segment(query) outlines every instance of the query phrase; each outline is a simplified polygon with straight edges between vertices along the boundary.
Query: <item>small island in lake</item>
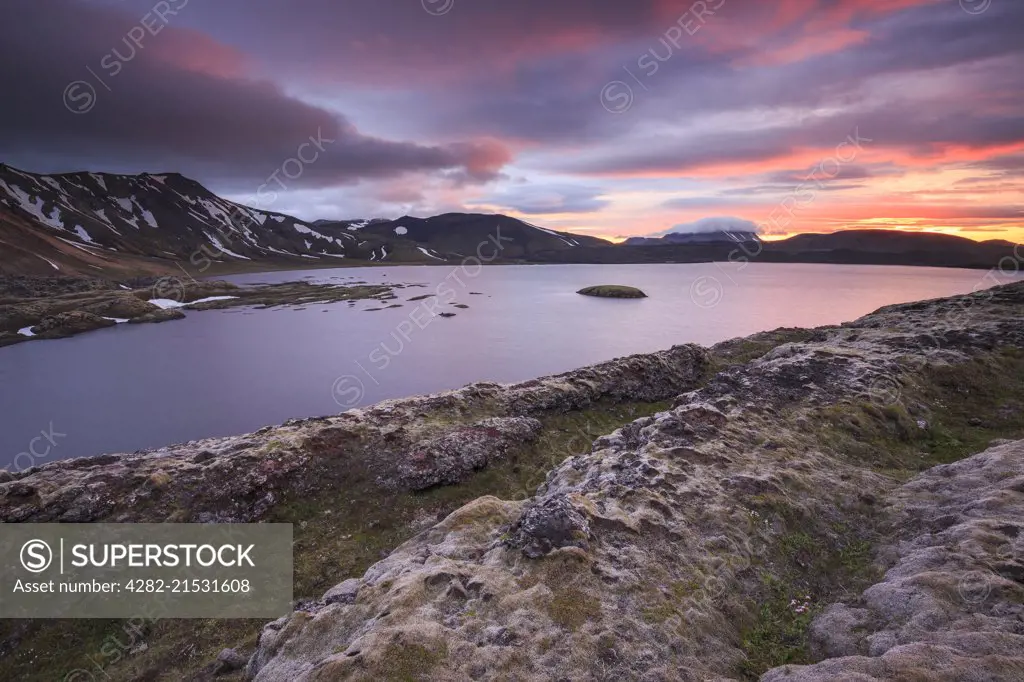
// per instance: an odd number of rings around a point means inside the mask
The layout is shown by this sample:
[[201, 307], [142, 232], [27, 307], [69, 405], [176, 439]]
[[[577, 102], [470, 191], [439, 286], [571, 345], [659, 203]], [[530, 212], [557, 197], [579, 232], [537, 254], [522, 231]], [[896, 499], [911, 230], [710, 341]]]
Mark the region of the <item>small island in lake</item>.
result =
[[646, 298], [647, 296], [642, 290], [632, 287], [621, 285], [598, 285], [580, 289], [577, 293], [582, 295], [609, 298]]

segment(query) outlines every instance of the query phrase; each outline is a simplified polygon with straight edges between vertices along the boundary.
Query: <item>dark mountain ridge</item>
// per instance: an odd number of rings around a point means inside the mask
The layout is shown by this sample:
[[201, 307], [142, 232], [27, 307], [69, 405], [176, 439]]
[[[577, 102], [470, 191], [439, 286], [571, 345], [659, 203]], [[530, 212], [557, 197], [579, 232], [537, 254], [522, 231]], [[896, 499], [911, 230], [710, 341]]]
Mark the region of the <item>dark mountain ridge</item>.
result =
[[556, 231], [501, 214], [448, 213], [424, 218], [405, 215], [397, 219], [326, 220], [306, 221], [270, 209], [250, 207], [218, 196], [196, 181], [176, 173], [143, 173], [136, 175], [84, 172], [45, 175], [29, 173], [0, 163], [0, 274], [133, 276], [189, 270], [194, 273], [375, 264], [420, 263], [424, 264], [457, 263], [468, 257], [488, 262], [581, 263], [642, 263], [738, 261], [913, 265], [988, 268], [1024, 258], [1021, 247], [1005, 240], [976, 241], [951, 235], [887, 230], [848, 230], [827, 234], [802, 234], [780, 241], [764, 241], [754, 232], [672, 233], [659, 238], [632, 238], [619, 245], [590, 236]]
[[0, 274], [124, 274], [170, 271], [182, 267], [201, 272], [233, 266], [247, 268], [262, 264], [280, 267], [336, 266], [351, 263], [453, 262], [470, 255], [502, 231], [500, 259], [528, 258], [534, 253], [611, 243], [542, 228], [502, 215], [450, 214], [427, 219], [406, 217], [394, 222], [378, 218], [343, 221], [305, 221], [281, 212], [247, 206], [217, 196], [200, 183], [176, 173], [126, 175], [85, 172], [45, 175], [29, 173], [0, 163]]
[[731, 244], [761, 241], [760, 237], [755, 232], [743, 231], [709, 231], [705, 232], [673, 232], [660, 237], [630, 237], [622, 243], [627, 246], [680, 244], [710, 244], [714, 243]]

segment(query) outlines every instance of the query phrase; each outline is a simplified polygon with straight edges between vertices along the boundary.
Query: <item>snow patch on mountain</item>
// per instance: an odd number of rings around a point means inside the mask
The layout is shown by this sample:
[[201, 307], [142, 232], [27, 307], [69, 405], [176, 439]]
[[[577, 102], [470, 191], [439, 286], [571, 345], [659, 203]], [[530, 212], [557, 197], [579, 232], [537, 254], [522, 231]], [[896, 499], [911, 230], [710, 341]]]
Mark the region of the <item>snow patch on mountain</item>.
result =
[[444, 261], [445, 259], [436, 255], [428, 249], [421, 247], [416, 248], [425, 255], [431, 258], [438, 260]]
[[151, 227], [155, 228], [159, 227], [153, 215], [150, 211], [146, 209], [142, 209], [142, 217]]
[[569, 246], [579, 246], [578, 242], [568, 238], [552, 230], [530, 223], [526, 221], [521, 221], [530, 227], [559, 238], [562, 242]]
[[36, 253], [37, 257], [38, 257], [45, 261], [55, 269], [59, 271], [60, 271], [60, 267], [52, 261], [44, 257], [37, 254]]
[[14, 184], [9, 185], [0, 179], [0, 185], [17, 203], [22, 210], [30, 214], [40, 222], [54, 229], [64, 230], [59, 209], [55, 205], [50, 214], [44, 212], [45, 202], [42, 197], [34, 197]]
[[333, 241], [333, 239], [317, 231], [297, 223], [293, 226], [295, 231], [303, 234], [307, 234], [326, 241]]
[[217, 238], [204, 230], [204, 233], [211, 243], [217, 250], [226, 255], [245, 260], [250, 260], [252, 259], [234, 252], [225, 247]]
[[91, 255], [96, 255], [88, 249], [85, 245], [74, 242], [70, 240], [59, 237], [55, 237], [59, 240], [67, 244], [72, 247]]
[[86, 230], [80, 225], [76, 225], [74, 229], [76, 234], [84, 241], [92, 244], [96, 243]]

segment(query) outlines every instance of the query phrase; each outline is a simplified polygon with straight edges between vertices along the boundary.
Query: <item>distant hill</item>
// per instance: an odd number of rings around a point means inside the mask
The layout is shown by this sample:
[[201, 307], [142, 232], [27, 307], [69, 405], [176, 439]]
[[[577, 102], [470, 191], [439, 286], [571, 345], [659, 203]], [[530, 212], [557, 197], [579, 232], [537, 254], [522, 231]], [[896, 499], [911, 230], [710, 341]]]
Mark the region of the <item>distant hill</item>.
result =
[[582, 248], [564, 252], [535, 254], [534, 259], [545, 262], [606, 263], [673, 263], [727, 261], [897, 265], [976, 268], [990, 268], [998, 266], [1001, 260], [1008, 257], [1017, 263], [1020, 259], [1013, 243], [1000, 240], [978, 242], [961, 237], [927, 233], [880, 230], [853, 230], [827, 234], [804, 234], [783, 240], [770, 242], [757, 239], [730, 241], [721, 238], [676, 242], [671, 240], [655, 239], [627, 242], [611, 248]]
[[659, 237], [632, 237], [622, 242], [625, 246], [688, 244], [730, 244], [750, 242], [759, 242], [760, 238], [756, 233], [740, 231], [713, 231], [711, 232], [699, 232], [685, 233], [675, 232]]
[[782, 241], [766, 242], [760, 260], [782, 262], [808, 262], [922, 265], [952, 267], [987, 268], [996, 266], [1003, 257], [1014, 257], [1014, 243], [1001, 240], [979, 242], [954, 235], [874, 229], [861, 230], [846, 230], [828, 234], [800, 234]]

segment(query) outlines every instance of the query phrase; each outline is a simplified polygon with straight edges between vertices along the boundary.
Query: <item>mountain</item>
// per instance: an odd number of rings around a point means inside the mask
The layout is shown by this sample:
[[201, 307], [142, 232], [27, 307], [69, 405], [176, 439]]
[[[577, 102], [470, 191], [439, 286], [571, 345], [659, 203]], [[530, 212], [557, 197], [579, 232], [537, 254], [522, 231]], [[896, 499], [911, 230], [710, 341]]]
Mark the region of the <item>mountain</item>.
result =
[[360, 227], [349, 225], [348, 229], [357, 229], [359, 235], [377, 237], [396, 249], [413, 248], [430, 258], [436, 258], [441, 254], [450, 254], [458, 258], [475, 256], [487, 260], [493, 259], [500, 243], [500, 259], [529, 260], [541, 254], [556, 253], [580, 247], [611, 247], [612, 243], [601, 239], [551, 230], [509, 216], [456, 213], [448, 213], [428, 218], [406, 216], [390, 221], [371, 221]]
[[420, 218], [303, 221], [284, 213], [246, 206], [217, 196], [198, 182], [175, 173], [129, 175], [83, 172], [48, 175], [33, 174], [0, 164], [0, 274], [104, 275], [114, 278], [188, 270], [215, 273], [232, 271], [387, 263], [457, 263], [474, 256], [486, 262], [585, 263], [646, 263], [722, 261], [743, 259], [767, 262], [878, 264], [990, 268], [1009, 256], [1016, 264], [1020, 247], [1003, 239], [980, 242], [950, 235], [886, 230], [849, 230], [828, 234], [803, 234], [769, 243], [750, 232], [672, 233], [659, 238], [632, 238], [619, 246], [597, 238], [552, 230], [510, 216], [456, 213]]
[[[177, 271], [177, 264], [195, 271], [344, 264], [348, 262], [457, 262], [499, 233], [502, 238], [501, 260], [529, 258], [534, 253], [563, 250], [583, 245], [611, 245], [601, 240], [556, 232], [501, 215], [453, 214], [424, 219], [405, 216], [397, 222], [378, 218], [344, 221], [304, 221], [283, 213], [246, 206], [217, 196], [198, 182], [175, 173], [129, 175], [83, 172], [48, 175], [32, 174], [0, 163], [0, 274], [97, 274], [120, 275]], [[479, 247], [490, 257], [494, 249]]]
[[605, 264], [630, 263], [752, 262], [902, 265], [993, 269], [1010, 262], [1020, 263], [1021, 246], [1001, 240], [979, 242], [956, 236], [924, 233], [877, 230], [848, 230], [832, 234], [807, 234], [772, 242], [752, 238], [747, 241], [701, 240], [688, 243], [678, 243], [652, 238], [624, 243], [611, 248], [583, 246], [573, 249], [535, 254], [532, 258], [535, 262]]
[[[0, 240], [12, 251], [20, 272], [101, 270], [126, 260], [131, 266], [146, 261], [155, 267], [180, 262], [196, 268], [216, 262], [283, 259], [287, 260], [360, 257], [354, 234], [325, 234], [309, 223], [281, 213], [248, 207], [218, 197], [199, 183], [176, 173], [128, 175], [83, 172], [40, 176], [0, 164]], [[5, 255], [3, 269], [10, 268], [9, 258]]]
[[628, 246], [686, 244], [733, 244], [760, 241], [760, 237], [754, 232], [711, 231], [713, 232], [672, 233], [659, 237], [632, 237], [625, 240], [622, 244]]
[[[788, 251], [797, 251], [801, 252], [846, 249], [868, 252], [878, 252], [893, 253], [911, 251], [921, 251], [941, 253], [957, 250], [968, 250], [982, 248], [984, 243], [953, 235], [880, 229], [859, 229], [857, 230], [844, 230], [832, 233], [808, 233], [796, 235], [787, 239], [771, 243], [773, 249], [783, 248]], [[1008, 242], [995, 241], [994, 246], [1013, 245]]]

